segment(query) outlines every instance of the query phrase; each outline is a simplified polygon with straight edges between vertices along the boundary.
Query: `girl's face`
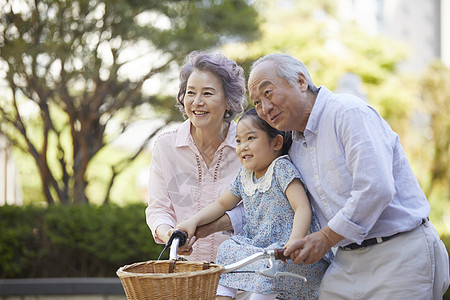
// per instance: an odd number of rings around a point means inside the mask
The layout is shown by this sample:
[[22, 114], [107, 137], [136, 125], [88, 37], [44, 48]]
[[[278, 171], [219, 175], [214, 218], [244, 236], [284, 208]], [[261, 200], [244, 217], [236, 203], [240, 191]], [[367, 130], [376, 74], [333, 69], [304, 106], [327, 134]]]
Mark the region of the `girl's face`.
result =
[[282, 138], [279, 134], [274, 138], [270, 138], [265, 131], [254, 125], [251, 116], [240, 120], [237, 126], [237, 131], [236, 138], [237, 146], [236, 151], [239, 159], [243, 166], [247, 169], [255, 172], [256, 177], [259, 178], [264, 175], [271, 162], [279, 156], [279, 151], [282, 146]]
[[203, 129], [212, 128], [219, 126], [224, 122], [224, 116], [227, 106], [225, 96], [220, 78], [210, 71], [203, 71], [195, 69], [188, 78], [184, 102], [186, 114], [195, 128]]

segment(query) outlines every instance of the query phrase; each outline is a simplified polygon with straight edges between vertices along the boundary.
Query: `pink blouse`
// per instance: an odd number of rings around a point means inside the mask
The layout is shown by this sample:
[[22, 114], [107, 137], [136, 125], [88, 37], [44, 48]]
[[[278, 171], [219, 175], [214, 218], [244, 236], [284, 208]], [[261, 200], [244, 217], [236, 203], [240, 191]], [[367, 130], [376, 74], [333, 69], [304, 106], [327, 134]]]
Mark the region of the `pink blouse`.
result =
[[[156, 234], [156, 228], [162, 224], [167, 224], [173, 227], [177, 224], [199, 212], [203, 207], [217, 199], [228, 187], [235, 177], [241, 165], [235, 152], [236, 144], [235, 140], [236, 130], [236, 124], [231, 121], [226, 138], [216, 151], [209, 169], [205, 163], [196, 146], [190, 133], [190, 120], [187, 120], [176, 129], [162, 134], [156, 139], [152, 155], [148, 188], [149, 194], [149, 203], [146, 209], [146, 221], [152, 232], [154, 238], [157, 243], [164, 243]], [[194, 261], [215, 261], [218, 246], [229, 237], [223, 233], [215, 233], [194, 243], [194, 251], [188, 259]]]

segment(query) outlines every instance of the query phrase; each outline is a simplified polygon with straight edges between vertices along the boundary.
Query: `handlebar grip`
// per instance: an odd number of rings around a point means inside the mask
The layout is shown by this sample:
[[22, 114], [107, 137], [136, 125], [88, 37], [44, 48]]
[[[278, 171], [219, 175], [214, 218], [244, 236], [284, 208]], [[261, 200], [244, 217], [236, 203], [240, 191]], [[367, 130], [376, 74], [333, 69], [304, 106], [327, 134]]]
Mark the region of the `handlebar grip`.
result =
[[178, 230], [174, 230], [167, 244], [167, 246], [171, 246], [172, 242], [174, 238], [179, 238], [179, 246], [183, 246], [186, 242], [188, 237], [186, 233], [184, 231]]
[[284, 253], [285, 249], [283, 248], [279, 249], [273, 249], [274, 251], [275, 259], [280, 260], [287, 260], [291, 258], [289, 256], [285, 256]]

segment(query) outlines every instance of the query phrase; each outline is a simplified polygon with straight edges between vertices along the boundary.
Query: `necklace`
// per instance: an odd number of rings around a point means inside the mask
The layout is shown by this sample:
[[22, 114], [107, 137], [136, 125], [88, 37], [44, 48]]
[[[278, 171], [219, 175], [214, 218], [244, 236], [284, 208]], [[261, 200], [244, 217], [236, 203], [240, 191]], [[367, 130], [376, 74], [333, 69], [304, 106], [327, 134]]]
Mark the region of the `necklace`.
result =
[[[214, 158], [215, 154], [217, 150], [226, 138], [228, 131], [229, 127], [229, 123], [226, 123], [226, 125], [222, 131], [220, 135], [215, 135], [210, 141], [205, 143], [197, 141], [195, 140], [199, 140], [198, 135], [193, 132], [191, 133], [193, 140], [195, 146], [205, 162], [208, 166], [211, 164]], [[206, 139], [201, 139], [202, 141]], [[201, 147], [198, 146], [201, 145]]]

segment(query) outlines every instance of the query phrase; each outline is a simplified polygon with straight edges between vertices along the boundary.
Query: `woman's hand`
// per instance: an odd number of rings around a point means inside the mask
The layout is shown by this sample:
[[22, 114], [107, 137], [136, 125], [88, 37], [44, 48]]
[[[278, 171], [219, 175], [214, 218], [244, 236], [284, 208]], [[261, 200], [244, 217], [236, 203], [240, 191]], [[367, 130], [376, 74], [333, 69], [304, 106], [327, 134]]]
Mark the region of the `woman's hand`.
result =
[[165, 243], [163, 244], [167, 244], [173, 231], [173, 227], [167, 224], [162, 224], [157, 227], [156, 232], [157, 237]]

